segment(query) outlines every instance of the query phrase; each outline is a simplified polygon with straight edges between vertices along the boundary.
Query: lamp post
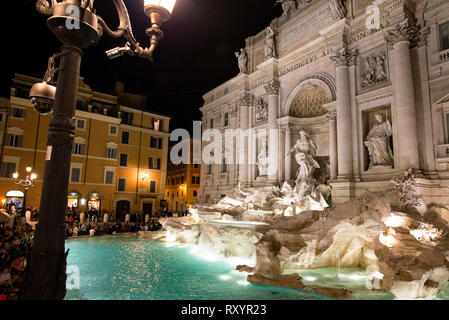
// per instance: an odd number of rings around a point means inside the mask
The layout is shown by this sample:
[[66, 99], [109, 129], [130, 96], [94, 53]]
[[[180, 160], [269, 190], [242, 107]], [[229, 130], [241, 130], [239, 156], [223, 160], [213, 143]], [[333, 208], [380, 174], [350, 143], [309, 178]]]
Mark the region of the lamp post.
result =
[[32, 169], [29, 165], [26, 168], [26, 176], [24, 180], [20, 180], [19, 178], [19, 174], [20, 173], [16, 172], [12, 174], [14, 184], [19, 185], [24, 187], [24, 198], [22, 211], [26, 211], [26, 201], [27, 193], [30, 187], [34, 186], [34, 182], [38, 176], [34, 173], [32, 173]]
[[[151, 42], [150, 48], [142, 48], [133, 35], [129, 14], [123, 0], [112, 0], [119, 16], [120, 24], [116, 31], [111, 30], [93, 8], [94, 0], [37, 0], [36, 7], [39, 13], [51, 16], [47, 21], [48, 27], [62, 44], [61, 52], [50, 58], [46, 75], [43, 83], [37, 84], [30, 90], [30, 97], [36, 110], [45, 114], [53, 113], [51, 118], [48, 138], [45, 170], [40, 207], [40, 218], [36, 229], [23, 299], [32, 300], [62, 300], [66, 293], [66, 259], [68, 254], [65, 250], [64, 216], [67, 205], [68, 184], [74, 131], [75, 113], [82, 49], [97, 44], [103, 34], [116, 38], [125, 37], [126, 45], [106, 52], [109, 58], [115, 58], [125, 54], [139, 56], [153, 61], [153, 54], [159, 41], [163, 36], [160, 26], [165, 21], [169, 19], [176, 0], [144, 0], [144, 10], [151, 22], [151, 27], [146, 30]], [[56, 88], [49, 85], [57, 72]]]

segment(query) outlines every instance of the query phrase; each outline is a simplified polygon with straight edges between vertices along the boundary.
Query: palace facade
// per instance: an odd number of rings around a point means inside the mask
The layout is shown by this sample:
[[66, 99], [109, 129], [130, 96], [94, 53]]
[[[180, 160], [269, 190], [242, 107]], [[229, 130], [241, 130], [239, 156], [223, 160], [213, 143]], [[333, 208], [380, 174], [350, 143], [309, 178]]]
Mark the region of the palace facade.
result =
[[[216, 128], [224, 134], [227, 129], [276, 129], [276, 136], [251, 138], [239, 149], [233, 149], [235, 157], [241, 156], [244, 160], [239, 164], [215, 164], [202, 166], [200, 196], [202, 201], [210, 201], [232, 195], [239, 183], [245, 187], [261, 187], [281, 184], [285, 181], [294, 182], [298, 166], [294, 154], [286, 155], [298, 139], [300, 130], [304, 130], [317, 146], [316, 155], [332, 189], [332, 203], [341, 203], [368, 191], [378, 191], [392, 188], [391, 178], [412, 167], [418, 175], [417, 186], [427, 203], [449, 204], [449, 0], [383, 0], [378, 1], [358, 0], [337, 1], [319, 0], [287, 1], [282, 16], [273, 20], [269, 27], [246, 40], [246, 47], [237, 54], [240, 74], [204, 95], [203, 118], [203, 130]], [[257, 160], [267, 147], [278, 170], [274, 173], [263, 176]]]
[[[84, 211], [91, 207], [112, 212], [117, 212], [119, 216], [125, 211], [132, 212], [139, 210], [150, 213], [159, 209], [161, 205], [165, 206], [164, 201], [167, 167], [167, 158], [169, 131], [169, 117], [140, 110], [146, 106], [146, 97], [123, 92], [124, 85], [118, 82], [115, 96], [91, 90], [80, 77], [75, 125], [75, 135], [70, 173], [68, 205]], [[30, 165], [38, 178], [27, 193], [26, 205], [39, 207], [45, 166], [46, 150], [50, 116], [41, 115], [35, 111], [28, 97], [30, 87], [41, 80], [16, 73], [11, 90], [11, 95], [1, 121], [4, 135], [0, 171], [0, 197], [3, 203], [13, 201], [20, 205], [23, 200], [23, 188], [13, 184], [12, 173], [17, 172], [24, 178], [25, 168]]]

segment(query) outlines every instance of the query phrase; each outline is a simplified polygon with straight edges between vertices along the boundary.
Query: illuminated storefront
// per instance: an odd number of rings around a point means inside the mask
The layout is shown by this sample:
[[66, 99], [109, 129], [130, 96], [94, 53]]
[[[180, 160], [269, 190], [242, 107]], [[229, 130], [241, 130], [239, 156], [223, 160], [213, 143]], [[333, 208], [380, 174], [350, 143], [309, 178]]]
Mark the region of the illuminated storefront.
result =
[[8, 205], [12, 203], [16, 208], [22, 208], [23, 206], [24, 197], [24, 193], [20, 191], [13, 190], [6, 193], [6, 205]]
[[68, 207], [74, 208], [78, 208], [80, 204], [80, 194], [76, 192], [71, 192], [70, 194], [69, 192], [67, 199], [68, 197]]
[[93, 193], [89, 195], [88, 200], [88, 209], [92, 209], [99, 210], [101, 209], [101, 199], [100, 195], [96, 193]]

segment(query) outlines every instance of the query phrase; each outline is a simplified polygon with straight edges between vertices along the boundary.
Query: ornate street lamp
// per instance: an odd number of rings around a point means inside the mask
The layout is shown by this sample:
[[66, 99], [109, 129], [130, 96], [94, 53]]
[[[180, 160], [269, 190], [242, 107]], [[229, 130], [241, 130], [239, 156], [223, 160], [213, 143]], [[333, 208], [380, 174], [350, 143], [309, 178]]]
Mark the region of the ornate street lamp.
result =
[[24, 196], [23, 207], [22, 209], [24, 213], [26, 210], [26, 198], [29, 188], [34, 186], [34, 182], [38, 176], [34, 173], [32, 173], [32, 168], [28, 165], [26, 168], [26, 175], [24, 180], [20, 180], [19, 178], [19, 174], [20, 173], [16, 172], [12, 174], [14, 184], [19, 185], [24, 187]]
[[[163, 22], [169, 19], [176, 0], [144, 0], [144, 10], [151, 22], [151, 27], [145, 31], [150, 38], [150, 48], [142, 48], [134, 37], [127, 8], [122, 0], [112, 0], [119, 15], [120, 24], [116, 30], [111, 30], [93, 8], [94, 0], [37, 0], [36, 7], [39, 12], [50, 17], [47, 21], [48, 27], [63, 44], [61, 52], [50, 58], [46, 75], [43, 83], [37, 84], [30, 90], [30, 97], [36, 110], [45, 114], [53, 113], [51, 119], [47, 146], [46, 164], [41, 197], [39, 222], [36, 229], [24, 294], [24, 299], [45, 300], [55, 300], [64, 299], [66, 292], [66, 259], [68, 254], [65, 250], [64, 216], [67, 205], [68, 184], [74, 131], [75, 111], [77, 96], [82, 49], [97, 44], [103, 34], [116, 38], [125, 37], [126, 46], [109, 50], [107, 54], [111, 59], [126, 54], [143, 57], [153, 62], [153, 53], [163, 35], [160, 27]], [[57, 88], [53, 87], [49, 83], [55, 83]], [[57, 81], [54, 79], [57, 72]]]

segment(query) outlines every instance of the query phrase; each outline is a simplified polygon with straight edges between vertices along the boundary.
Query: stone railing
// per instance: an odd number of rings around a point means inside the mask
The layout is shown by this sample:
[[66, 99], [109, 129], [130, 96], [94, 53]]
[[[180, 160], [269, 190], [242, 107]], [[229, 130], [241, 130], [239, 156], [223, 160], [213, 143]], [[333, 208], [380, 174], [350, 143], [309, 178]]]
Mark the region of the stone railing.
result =
[[449, 59], [449, 49], [446, 50], [441, 52], [439, 52], [439, 58], [440, 62], [448, 61]]

